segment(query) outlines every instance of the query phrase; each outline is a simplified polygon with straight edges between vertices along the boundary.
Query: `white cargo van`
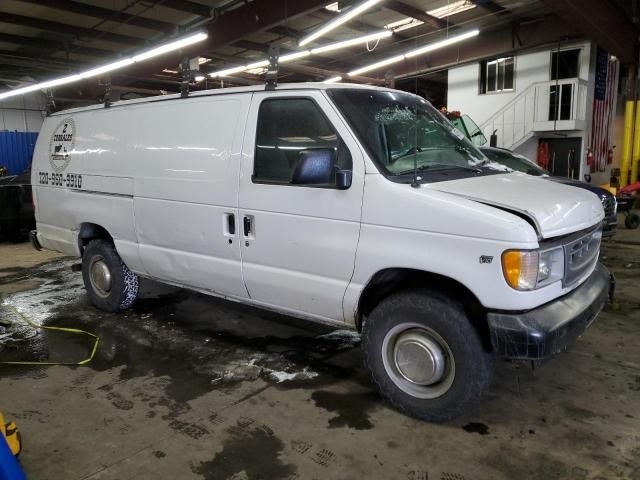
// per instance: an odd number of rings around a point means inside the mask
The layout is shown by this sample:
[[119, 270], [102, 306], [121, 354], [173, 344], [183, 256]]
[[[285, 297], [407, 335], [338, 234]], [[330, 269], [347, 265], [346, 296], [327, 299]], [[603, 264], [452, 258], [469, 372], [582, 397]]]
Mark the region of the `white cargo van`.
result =
[[467, 411], [490, 383], [492, 356], [538, 361], [562, 350], [589, 326], [612, 293], [612, 277], [598, 262], [603, 207], [592, 193], [512, 172], [490, 162], [423, 98], [395, 90], [352, 85], [294, 84], [267, 91], [259, 87], [227, 89], [127, 101], [60, 112], [46, 118], [36, 146], [32, 172], [38, 231], [32, 234], [34, 245], [81, 257], [88, 298], [99, 308], [113, 313], [128, 308], [136, 298], [140, 276], [299, 317], [361, 330], [363, 355], [376, 386], [399, 410], [430, 421], [445, 421]]

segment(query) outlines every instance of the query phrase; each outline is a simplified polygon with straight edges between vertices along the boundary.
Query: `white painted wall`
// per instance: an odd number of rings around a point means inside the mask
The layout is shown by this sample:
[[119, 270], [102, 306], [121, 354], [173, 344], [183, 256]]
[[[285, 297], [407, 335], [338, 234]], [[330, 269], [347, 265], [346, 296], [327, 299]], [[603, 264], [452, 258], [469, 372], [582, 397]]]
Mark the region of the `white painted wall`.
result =
[[0, 131], [39, 132], [43, 123], [46, 101], [45, 96], [38, 92], [35, 92], [30, 94], [13, 97], [0, 101]]
[[[515, 57], [515, 90], [510, 92], [479, 94], [479, 79], [480, 73], [479, 62], [450, 69], [448, 73], [448, 88], [447, 109], [452, 110], [458, 110], [470, 116], [480, 125], [501, 109], [533, 83], [550, 80], [552, 51], [557, 49], [548, 49], [520, 54]], [[591, 60], [591, 46], [589, 42], [582, 42], [561, 45], [561, 50], [580, 48], [582, 51], [580, 57], [580, 71], [579, 75], [581, 79], [588, 80]]]
[[[552, 52], [559, 48], [555, 46], [540, 50], [517, 54], [515, 60], [515, 91], [484, 94], [479, 94], [479, 83], [480, 71], [479, 62], [450, 69], [448, 73], [448, 90], [447, 109], [458, 110], [472, 117], [479, 125], [483, 124], [534, 83], [550, 81], [551, 77], [551, 68]], [[579, 178], [584, 179], [584, 174], [589, 173], [586, 164], [586, 153], [592, 121], [593, 101], [595, 77], [595, 59], [596, 47], [589, 42], [573, 42], [560, 45], [561, 50], [580, 48], [581, 52], [579, 60], [579, 78], [588, 82], [586, 105], [586, 129], [581, 131], [561, 132], [567, 136], [582, 138], [582, 169]], [[533, 136], [514, 150], [535, 161], [537, 154], [537, 147], [539, 138], [553, 137], [553, 132], [547, 132], [543, 135]], [[594, 184], [607, 183], [610, 171], [592, 174]]]

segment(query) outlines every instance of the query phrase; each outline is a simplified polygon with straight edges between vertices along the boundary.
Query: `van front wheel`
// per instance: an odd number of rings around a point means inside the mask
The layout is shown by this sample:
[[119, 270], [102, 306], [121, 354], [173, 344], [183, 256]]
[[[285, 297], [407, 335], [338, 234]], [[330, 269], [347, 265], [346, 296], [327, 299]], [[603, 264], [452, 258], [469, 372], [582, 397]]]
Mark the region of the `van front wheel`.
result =
[[460, 305], [438, 292], [425, 289], [416, 289], [395, 294], [382, 301], [365, 321], [362, 334], [362, 346], [365, 363], [369, 370], [373, 381], [387, 400], [397, 409], [406, 414], [432, 422], [444, 422], [466, 413], [476, 404], [490, 383], [491, 375], [491, 354], [485, 351], [480, 337]]
[[89, 242], [84, 251], [82, 259], [82, 271], [84, 283], [90, 301], [99, 309], [113, 313], [121, 311], [130, 307], [136, 299], [138, 291], [138, 278], [124, 263], [116, 251], [114, 246], [111, 242], [101, 239], [97, 239]]

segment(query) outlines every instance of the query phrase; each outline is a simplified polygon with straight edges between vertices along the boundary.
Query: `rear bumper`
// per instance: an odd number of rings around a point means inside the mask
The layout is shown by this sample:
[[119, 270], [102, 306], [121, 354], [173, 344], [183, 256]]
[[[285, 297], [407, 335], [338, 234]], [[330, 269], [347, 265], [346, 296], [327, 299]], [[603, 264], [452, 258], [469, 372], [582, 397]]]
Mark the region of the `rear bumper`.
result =
[[29, 237], [33, 247], [38, 251], [42, 250], [42, 247], [37, 237], [37, 231], [32, 229], [29, 233]]
[[492, 344], [495, 351], [505, 358], [527, 360], [541, 360], [564, 350], [584, 332], [596, 318], [606, 303], [612, 299], [615, 283], [613, 275], [603, 265], [598, 264], [591, 276], [580, 286], [568, 294], [538, 308], [523, 313], [492, 312], [487, 315]]

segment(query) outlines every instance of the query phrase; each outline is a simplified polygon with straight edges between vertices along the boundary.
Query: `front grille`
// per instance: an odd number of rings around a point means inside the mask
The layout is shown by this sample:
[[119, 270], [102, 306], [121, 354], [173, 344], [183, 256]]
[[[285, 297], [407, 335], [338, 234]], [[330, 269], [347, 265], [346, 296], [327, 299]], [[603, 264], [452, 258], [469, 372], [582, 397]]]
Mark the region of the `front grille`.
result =
[[563, 286], [570, 286], [582, 278], [586, 272], [590, 271], [594, 266], [598, 259], [600, 246], [602, 235], [602, 229], [599, 227], [588, 232], [576, 239], [575, 238], [563, 245], [565, 260], [565, 269], [563, 281]]
[[616, 211], [616, 201], [615, 197], [611, 196], [606, 196], [601, 199], [602, 204], [604, 209], [605, 218], [607, 218], [613, 215], [615, 215]]

